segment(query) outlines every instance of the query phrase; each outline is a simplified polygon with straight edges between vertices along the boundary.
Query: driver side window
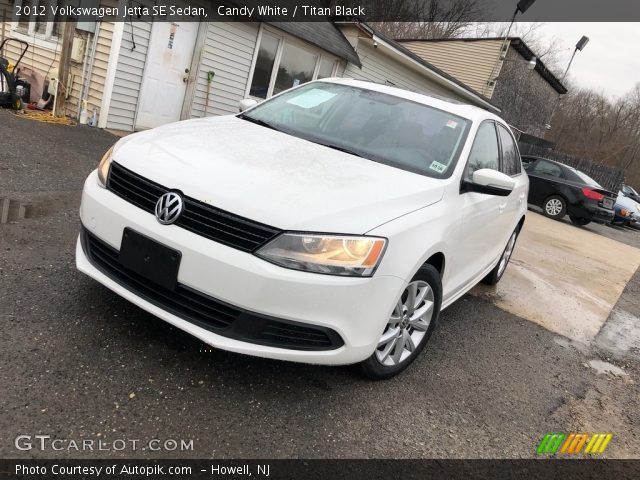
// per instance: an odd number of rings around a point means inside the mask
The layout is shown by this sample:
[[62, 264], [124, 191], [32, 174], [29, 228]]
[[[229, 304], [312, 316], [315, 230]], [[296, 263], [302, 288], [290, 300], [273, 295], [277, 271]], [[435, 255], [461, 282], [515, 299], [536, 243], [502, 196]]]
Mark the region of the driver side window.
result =
[[465, 180], [471, 181], [473, 173], [477, 170], [485, 168], [499, 170], [499, 152], [497, 136], [494, 122], [484, 122], [479, 128], [470, 153], [465, 174]]

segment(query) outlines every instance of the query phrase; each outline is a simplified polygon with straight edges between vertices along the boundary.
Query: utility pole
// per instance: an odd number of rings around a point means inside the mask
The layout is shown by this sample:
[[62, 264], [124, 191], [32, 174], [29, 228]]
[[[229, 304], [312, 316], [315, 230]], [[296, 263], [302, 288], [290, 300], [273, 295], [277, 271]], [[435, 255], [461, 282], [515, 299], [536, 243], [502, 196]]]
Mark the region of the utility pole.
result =
[[[582, 51], [589, 41], [589, 37], [583, 35], [576, 45], [572, 55], [560, 82], [562, 84], [564, 81], [571, 66], [575, 56], [578, 51]], [[549, 121], [546, 128], [551, 129], [551, 123], [552, 119], [557, 107], [560, 102], [561, 98], [560, 93], [558, 97], [554, 103], [551, 112], [549, 116]]]
[[561, 84], [564, 81], [571, 66], [575, 56], [578, 51], [582, 51], [583, 49], [589, 41], [589, 38], [586, 36], [582, 36], [581, 38], [576, 45], [570, 60], [561, 80]]
[[61, 53], [58, 71], [58, 84], [55, 101], [54, 116], [59, 117], [63, 117], [65, 113], [66, 101], [67, 83], [69, 75], [70, 67], [71, 54], [75, 30], [75, 22], [70, 18], [66, 18], [63, 24]]
[[498, 67], [503, 59], [504, 50], [510, 40], [509, 36], [514, 23], [519, 12], [520, 13], [525, 13], [536, 0], [520, 0], [517, 5], [512, 17], [506, 34], [500, 48], [496, 62], [494, 64], [489, 77], [481, 93], [489, 98], [493, 95], [488, 95], [489, 89], [495, 84], [495, 80], [494, 76]]

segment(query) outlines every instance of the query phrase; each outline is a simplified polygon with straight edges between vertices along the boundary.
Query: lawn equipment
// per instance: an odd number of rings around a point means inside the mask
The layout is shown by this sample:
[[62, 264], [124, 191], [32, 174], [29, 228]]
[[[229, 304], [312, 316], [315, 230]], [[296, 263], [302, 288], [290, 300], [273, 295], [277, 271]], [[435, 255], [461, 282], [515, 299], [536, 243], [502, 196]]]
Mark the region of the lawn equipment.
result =
[[[0, 107], [7, 107], [16, 110], [21, 110], [23, 107], [23, 100], [17, 90], [19, 83], [17, 68], [28, 49], [29, 45], [27, 42], [12, 38], [6, 38], [0, 45]], [[15, 42], [19, 44], [22, 51], [16, 63], [11, 65], [9, 61], [5, 56], [5, 45], [9, 42]]]

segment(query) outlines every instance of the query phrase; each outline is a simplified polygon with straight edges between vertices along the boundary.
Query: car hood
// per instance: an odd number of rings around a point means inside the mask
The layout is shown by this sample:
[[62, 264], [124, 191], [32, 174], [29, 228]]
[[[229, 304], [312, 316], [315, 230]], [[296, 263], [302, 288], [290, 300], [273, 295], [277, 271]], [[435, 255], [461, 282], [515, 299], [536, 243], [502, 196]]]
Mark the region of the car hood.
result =
[[444, 191], [444, 181], [408, 172], [345, 153], [230, 116], [185, 121], [130, 135], [120, 140], [114, 149], [114, 161], [149, 179], [169, 188], [179, 190], [188, 196], [250, 219], [271, 225], [280, 229], [343, 233], [364, 233], [397, 217], [439, 201]]

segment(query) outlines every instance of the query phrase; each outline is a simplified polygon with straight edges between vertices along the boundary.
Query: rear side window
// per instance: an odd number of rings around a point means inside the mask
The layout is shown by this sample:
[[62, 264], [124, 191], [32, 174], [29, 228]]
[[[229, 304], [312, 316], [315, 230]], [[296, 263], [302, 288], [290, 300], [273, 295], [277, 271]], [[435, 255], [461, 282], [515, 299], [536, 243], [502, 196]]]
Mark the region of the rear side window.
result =
[[540, 160], [534, 164], [532, 168], [529, 171], [532, 173], [562, 178], [562, 170], [559, 166], [544, 160]]
[[470, 153], [464, 179], [471, 180], [474, 171], [485, 168], [499, 170], [499, 151], [496, 130], [493, 122], [484, 122], [479, 128]]
[[502, 125], [497, 125], [502, 147], [502, 158], [503, 162], [502, 167], [502, 172], [510, 176], [516, 175], [521, 173], [521, 163], [516, 145], [510, 133]]

